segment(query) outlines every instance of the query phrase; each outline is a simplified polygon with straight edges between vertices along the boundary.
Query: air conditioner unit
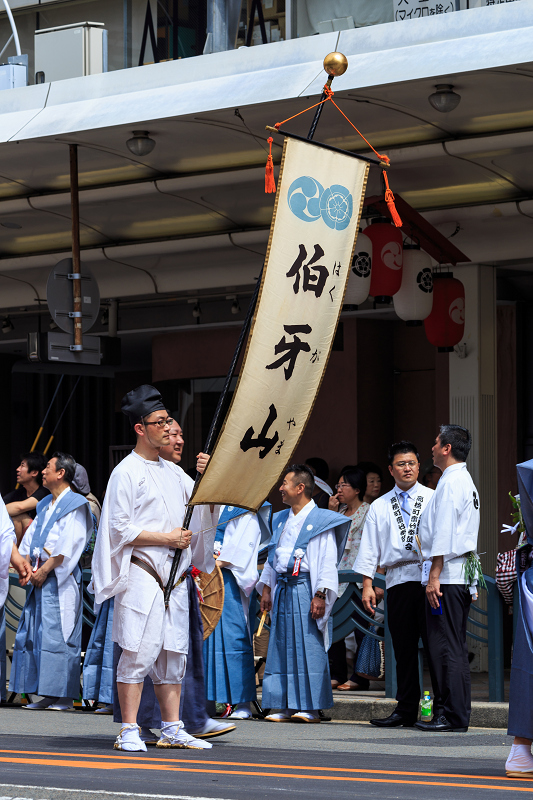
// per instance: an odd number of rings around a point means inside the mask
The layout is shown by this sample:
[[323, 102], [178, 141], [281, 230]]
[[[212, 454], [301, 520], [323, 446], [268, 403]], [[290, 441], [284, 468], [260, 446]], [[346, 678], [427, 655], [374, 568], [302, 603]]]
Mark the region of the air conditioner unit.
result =
[[8, 64], [0, 64], [0, 90], [16, 88], [27, 86], [28, 80], [28, 55], [19, 55], [21, 56], [8, 57]]
[[34, 31], [35, 83], [43, 83], [107, 72], [107, 32], [104, 28], [104, 23], [90, 22], [83, 22]]

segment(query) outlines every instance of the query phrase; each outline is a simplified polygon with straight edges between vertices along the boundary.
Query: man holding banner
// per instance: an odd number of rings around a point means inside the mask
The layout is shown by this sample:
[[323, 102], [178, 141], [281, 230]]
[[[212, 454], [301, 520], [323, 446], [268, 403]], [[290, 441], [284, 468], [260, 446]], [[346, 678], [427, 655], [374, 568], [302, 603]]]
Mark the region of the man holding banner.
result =
[[263, 684], [262, 707], [281, 710], [266, 717], [268, 721], [316, 723], [320, 721], [318, 711], [333, 705], [327, 650], [331, 642], [328, 621], [338, 590], [337, 565], [342, 555], [350, 523], [346, 517], [335, 512], [318, 508], [312, 499], [314, 480], [313, 472], [304, 465], [294, 465], [286, 468], [280, 490], [283, 500], [290, 508], [273, 516], [273, 536], [269, 548], [268, 559], [257, 587], [262, 596], [261, 611], [271, 612], [271, 630]]
[[[109, 481], [92, 563], [96, 602], [100, 603], [115, 596], [112, 638], [122, 649], [117, 671], [117, 691], [122, 714], [123, 726], [115, 744], [115, 749], [129, 751], [146, 751], [146, 744], [140, 739], [137, 717], [144, 679], [150, 673], [163, 717], [161, 738], [157, 743], [157, 747], [210, 748], [210, 744], [194, 738], [185, 732], [179, 715], [181, 684], [185, 673], [189, 643], [189, 611], [186, 573], [191, 561], [191, 550], [197, 567], [208, 573], [214, 569], [213, 548], [218, 509], [211, 515], [209, 507], [196, 511], [191, 527], [206, 532], [196, 536], [182, 527], [188, 498], [187, 489], [174, 466], [159, 456], [161, 447], [169, 443], [169, 428], [173, 421], [168, 415], [160, 394], [155, 387], [144, 385], [128, 393], [122, 400], [122, 410], [128, 418], [137, 438], [135, 449], [114, 469]], [[165, 607], [164, 590], [176, 548], [179, 553], [179, 578], [171, 590], [169, 606]]]

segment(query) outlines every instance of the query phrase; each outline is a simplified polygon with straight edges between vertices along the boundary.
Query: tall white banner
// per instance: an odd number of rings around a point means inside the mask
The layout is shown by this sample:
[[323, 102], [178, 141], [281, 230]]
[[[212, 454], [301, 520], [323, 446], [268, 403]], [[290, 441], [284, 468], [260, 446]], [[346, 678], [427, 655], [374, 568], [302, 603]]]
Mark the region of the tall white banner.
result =
[[369, 165], [360, 159], [307, 142], [286, 138], [260, 294], [239, 379], [228, 414], [205, 473], [192, 499], [192, 504], [221, 503], [257, 510], [268, 495], [291, 458], [309, 418], [326, 368], [342, 305], [358, 231]]

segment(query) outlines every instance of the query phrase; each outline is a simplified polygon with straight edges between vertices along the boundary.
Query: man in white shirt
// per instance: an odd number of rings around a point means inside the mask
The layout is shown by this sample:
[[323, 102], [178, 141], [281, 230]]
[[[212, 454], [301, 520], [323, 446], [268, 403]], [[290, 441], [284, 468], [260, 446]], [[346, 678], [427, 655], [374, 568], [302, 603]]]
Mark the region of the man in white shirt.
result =
[[314, 488], [314, 475], [306, 465], [292, 465], [285, 470], [280, 490], [283, 502], [291, 508], [273, 515], [273, 535], [268, 550], [268, 559], [256, 588], [261, 595], [261, 611], [271, 612], [271, 629], [263, 683], [262, 703], [264, 708], [281, 710], [266, 717], [270, 722], [320, 723], [318, 710], [332, 706], [333, 700], [327, 652], [329, 645], [328, 621], [338, 592], [337, 565], [342, 555], [351, 520], [335, 512], [318, 508], [312, 499]]
[[74, 478], [76, 463], [70, 454], [55, 452], [43, 471], [43, 484], [51, 493], [38, 503], [36, 517], [25, 533], [19, 549], [32, 569], [30, 575], [21, 584], [31, 583], [20, 619], [15, 640], [9, 690], [19, 693], [38, 694], [43, 700], [24, 706], [28, 710], [40, 710], [46, 708], [63, 711], [72, 708], [74, 699], [79, 697], [82, 623], [82, 575], [78, 562], [94, 527], [89, 505], [85, 498], [71, 490], [70, 485]]
[[[112, 638], [122, 649], [117, 671], [117, 691], [122, 714], [123, 726], [115, 744], [116, 750], [145, 751], [147, 747], [140, 737], [137, 716], [145, 677], [150, 673], [162, 713], [162, 735], [157, 747], [210, 748], [211, 744], [195, 739], [186, 733], [179, 715], [181, 684], [185, 673], [189, 643], [189, 608], [186, 575], [193, 557], [198, 569], [209, 572], [214, 568], [213, 549], [218, 507], [212, 516], [208, 506], [195, 509], [191, 524], [192, 529], [207, 532], [197, 535], [182, 528], [188, 497], [188, 489], [174, 465], [159, 456], [161, 447], [169, 443], [169, 428], [173, 421], [168, 415], [160, 394], [155, 387], [144, 385], [130, 392], [122, 400], [122, 410], [130, 421], [137, 438], [135, 449], [114, 469], [109, 481], [92, 563], [96, 602], [101, 603], [115, 595]], [[164, 588], [168, 580], [175, 549], [181, 550], [178, 570], [179, 578], [172, 591], [168, 608], [164, 604]]]
[[466, 642], [466, 627], [472, 595], [477, 594], [476, 579], [470, 586], [465, 575], [466, 556], [476, 553], [480, 517], [478, 492], [466, 467], [466, 461], [472, 442], [470, 432], [461, 426], [448, 424], [441, 427], [432, 450], [434, 462], [443, 472], [421, 525], [421, 541], [424, 557], [432, 560], [426, 591], [428, 603], [426, 609], [429, 649], [435, 672], [438, 689], [433, 709], [433, 719], [429, 722], [419, 722], [416, 727], [425, 731], [464, 732], [468, 730], [471, 708], [470, 672]]
[[[372, 583], [377, 567], [386, 568], [386, 576], [388, 623], [396, 660], [397, 684], [397, 707], [388, 717], [371, 719], [370, 723], [379, 727], [412, 727], [417, 719], [421, 691], [418, 666], [418, 647], [420, 637], [428, 654], [425, 614], [425, 590], [421, 584], [422, 562], [417, 536], [421, 517], [434, 492], [418, 483], [420, 460], [416, 446], [412, 442], [402, 441], [391, 446], [389, 450], [389, 471], [395, 482], [395, 488], [373, 502], [367, 514], [357, 557], [353, 569], [364, 576], [362, 601], [366, 611], [373, 616], [376, 608], [376, 593]], [[434, 686], [433, 665], [428, 657], [431, 678]]]

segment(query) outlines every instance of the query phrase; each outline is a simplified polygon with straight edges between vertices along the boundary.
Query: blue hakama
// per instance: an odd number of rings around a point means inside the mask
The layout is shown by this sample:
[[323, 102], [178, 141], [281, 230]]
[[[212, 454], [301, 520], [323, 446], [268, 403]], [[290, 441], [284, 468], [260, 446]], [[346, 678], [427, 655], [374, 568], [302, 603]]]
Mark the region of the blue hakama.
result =
[[234, 705], [256, 700], [256, 687], [253, 648], [250, 627], [246, 621], [239, 588], [231, 569], [222, 568], [224, 583], [224, 603], [221, 617], [214, 630], [204, 643], [205, 679], [206, 698], [212, 701]]
[[96, 701], [108, 705], [113, 703], [113, 644], [111, 636], [113, 619], [114, 603], [114, 597], [111, 597], [100, 606], [86, 651], [83, 670], [83, 699]]
[[6, 702], [7, 697], [6, 688], [7, 683], [6, 672], [7, 663], [6, 658], [6, 629], [5, 606], [0, 607], [0, 702]]
[[300, 711], [312, 711], [333, 706], [333, 700], [328, 659], [324, 646], [324, 639], [310, 613], [312, 594], [309, 572], [294, 577], [288, 574], [279, 576], [271, 616], [272, 620], [266, 665], [263, 682], [262, 706], [269, 709], [292, 709]]
[[[81, 634], [82, 630], [82, 602], [80, 601], [73, 629], [67, 641], [63, 638], [57, 580], [53, 570], [40, 589], [31, 585], [21, 616], [15, 641], [10, 683], [10, 690], [19, 693], [29, 693], [41, 696], [79, 698], [80, 689]], [[82, 571], [77, 566], [74, 576], [81, 590]]]
[[[508, 735], [533, 740], [533, 655], [530, 643], [531, 635], [526, 629], [527, 624], [524, 605], [527, 601], [524, 594], [520, 572], [520, 551], [517, 551], [517, 567], [519, 594], [519, 608], [514, 611], [519, 615], [513, 645], [513, 652], [510, 681], [508, 728]], [[533, 572], [533, 567], [528, 572]]]

